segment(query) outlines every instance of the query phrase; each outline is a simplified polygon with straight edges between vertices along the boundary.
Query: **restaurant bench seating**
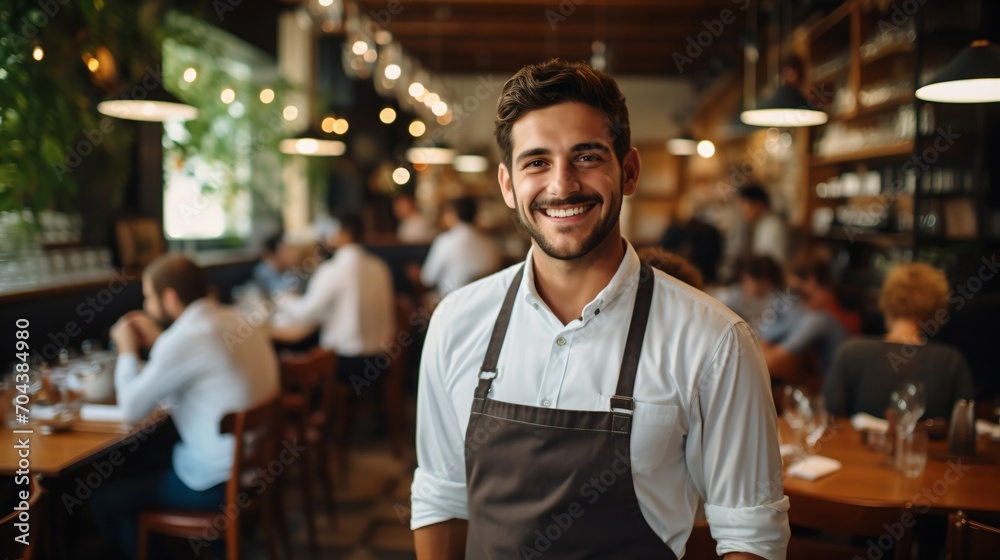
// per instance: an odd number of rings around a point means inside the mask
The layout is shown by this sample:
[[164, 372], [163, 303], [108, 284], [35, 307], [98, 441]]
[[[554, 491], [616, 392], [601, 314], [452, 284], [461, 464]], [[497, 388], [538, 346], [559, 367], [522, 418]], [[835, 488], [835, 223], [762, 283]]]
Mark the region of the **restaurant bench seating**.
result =
[[[221, 433], [233, 433], [235, 438], [234, 463], [225, 490], [225, 513], [223, 529], [217, 528], [221, 510], [201, 511], [157, 510], [144, 511], [139, 515], [137, 553], [139, 560], [148, 560], [150, 535], [154, 533], [189, 539], [226, 540], [226, 560], [240, 560], [240, 524], [251, 510], [260, 513], [268, 555], [273, 560], [277, 560], [276, 531], [284, 531], [285, 527], [278, 527], [275, 516], [279, 509], [273, 499], [274, 480], [280, 480], [280, 475], [269, 481], [263, 475], [277, 459], [277, 441], [280, 434], [278, 416], [279, 397], [275, 397], [247, 411], [227, 414], [220, 423]], [[290, 557], [291, 551], [286, 547], [286, 557]]]

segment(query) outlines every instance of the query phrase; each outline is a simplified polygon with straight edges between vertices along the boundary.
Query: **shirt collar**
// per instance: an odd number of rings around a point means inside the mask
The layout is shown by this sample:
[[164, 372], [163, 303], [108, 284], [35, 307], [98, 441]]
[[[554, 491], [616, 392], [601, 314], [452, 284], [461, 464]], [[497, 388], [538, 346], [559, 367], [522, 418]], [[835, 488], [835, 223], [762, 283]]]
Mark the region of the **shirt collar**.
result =
[[[638, 281], [641, 263], [637, 253], [629, 242], [623, 238], [625, 246], [625, 254], [615, 274], [604, 289], [599, 292], [595, 298], [584, 307], [581, 319], [585, 321], [591, 317], [600, 313], [601, 308], [611, 303], [625, 290]], [[521, 281], [520, 291], [526, 303], [536, 309], [544, 309], [551, 312], [538, 294], [535, 284], [532, 256], [536, 246], [532, 245], [527, 254], [525, 264], [525, 272]]]

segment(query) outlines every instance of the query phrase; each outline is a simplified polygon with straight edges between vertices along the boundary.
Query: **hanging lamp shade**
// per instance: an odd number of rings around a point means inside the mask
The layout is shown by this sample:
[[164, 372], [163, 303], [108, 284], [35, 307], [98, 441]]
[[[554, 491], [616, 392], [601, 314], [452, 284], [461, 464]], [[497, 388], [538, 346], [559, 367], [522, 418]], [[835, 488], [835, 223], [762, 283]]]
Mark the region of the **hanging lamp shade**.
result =
[[826, 123], [828, 118], [825, 112], [810, 108], [809, 103], [803, 94], [797, 89], [787, 84], [782, 84], [770, 98], [760, 103], [757, 108], [743, 111], [740, 115], [741, 122], [750, 125], [764, 127], [797, 127], [816, 126]]
[[931, 82], [918, 89], [915, 93], [916, 97], [925, 101], [947, 103], [984, 103], [1000, 101], [1000, 47], [985, 40], [977, 40], [962, 50], [937, 73]]
[[97, 105], [97, 111], [102, 114], [121, 119], [154, 122], [163, 122], [169, 120], [193, 120], [197, 118], [199, 113], [197, 108], [181, 101], [167, 91], [161, 82], [151, 82], [147, 79], [136, 83], [125, 89], [121, 96], [103, 101]]
[[346, 145], [343, 141], [330, 139], [329, 135], [311, 126], [307, 131], [295, 137], [282, 140], [279, 145], [279, 151], [285, 154], [321, 157], [330, 157], [343, 155], [346, 151]]
[[696, 154], [697, 142], [689, 131], [685, 130], [676, 137], [671, 139], [666, 142], [666, 147], [669, 153], [676, 156], [688, 156]]

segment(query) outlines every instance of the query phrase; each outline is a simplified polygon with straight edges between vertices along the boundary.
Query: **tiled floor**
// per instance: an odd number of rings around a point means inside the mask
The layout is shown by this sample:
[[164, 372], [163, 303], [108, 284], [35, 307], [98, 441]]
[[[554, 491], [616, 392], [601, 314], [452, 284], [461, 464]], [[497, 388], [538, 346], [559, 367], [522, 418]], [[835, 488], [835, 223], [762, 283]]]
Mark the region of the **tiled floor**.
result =
[[[350, 466], [347, 478], [337, 476], [336, 500], [337, 518], [335, 528], [322, 506], [318, 504], [317, 526], [318, 554], [314, 555], [309, 550], [305, 519], [296, 482], [292, 481], [293, 488], [288, 490], [287, 507], [295, 559], [392, 560], [414, 559], [412, 533], [409, 528], [409, 500], [410, 484], [415, 460], [412, 450], [407, 450], [401, 458], [392, 457], [387, 443], [379, 442], [351, 450]], [[268, 557], [257, 546], [248, 557], [253, 560], [264, 560]]]

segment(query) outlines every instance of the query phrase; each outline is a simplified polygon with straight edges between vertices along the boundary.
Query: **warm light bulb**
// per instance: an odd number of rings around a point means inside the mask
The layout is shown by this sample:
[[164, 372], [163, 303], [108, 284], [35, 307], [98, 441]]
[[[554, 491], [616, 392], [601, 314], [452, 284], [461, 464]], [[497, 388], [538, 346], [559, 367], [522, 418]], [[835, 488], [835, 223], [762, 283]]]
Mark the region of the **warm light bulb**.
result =
[[370, 49], [365, 52], [362, 57], [365, 62], [370, 63], [374, 63], [377, 59], [378, 55], [376, 50]]
[[393, 80], [398, 79], [401, 74], [401, 67], [395, 64], [389, 64], [385, 69], [384, 73], [386, 78]]
[[333, 117], [327, 117], [322, 120], [321, 125], [323, 132], [330, 133], [334, 132], [335, 128], [336, 119]]
[[100, 69], [100, 62], [96, 58], [92, 57], [88, 59], [87, 64], [88, 69], [93, 73], [95, 73]]
[[396, 113], [394, 109], [390, 107], [386, 107], [381, 110], [379, 117], [382, 122], [386, 124], [390, 124], [394, 122], [396, 118]]
[[188, 67], [183, 74], [183, 78], [185, 82], [190, 83], [196, 80], [197, 76], [197, 71], [192, 67]]
[[225, 88], [221, 93], [220, 97], [223, 103], [228, 104], [232, 103], [235, 99], [235, 94], [234, 90], [230, 88]]
[[394, 170], [392, 174], [392, 178], [395, 183], [399, 185], [404, 185], [410, 178], [410, 174], [408, 170], [402, 167], [399, 167]]
[[37, 61], [41, 61], [44, 57], [44, 50], [39, 46], [35, 46], [32, 52], [33, 59]]
[[368, 44], [364, 41], [359, 40], [353, 43], [352, 50], [354, 54], [358, 55], [362, 55], [366, 53], [369, 49]]
[[703, 140], [697, 143], [697, 152], [700, 156], [704, 158], [708, 158], [712, 157], [715, 153], [715, 146], [711, 141], [707, 140]]
[[316, 139], [309, 138], [297, 139], [295, 146], [297, 152], [301, 154], [314, 154], [318, 149], [319, 145]]
[[431, 109], [433, 114], [440, 117], [446, 114], [448, 110], [447, 104], [442, 101], [438, 101], [432, 105]]
[[349, 122], [345, 119], [337, 119], [333, 125], [333, 132], [339, 135], [345, 134], [349, 128]]
[[409, 86], [408, 91], [411, 96], [416, 98], [419, 97], [425, 93], [425, 89], [423, 85], [418, 82], [414, 82]]
[[273, 90], [269, 88], [264, 88], [260, 93], [259, 97], [262, 103], [266, 104], [270, 104], [275, 99], [275, 94]]
[[294, 106], [290, 105], [285, 107], [282, 114], [284, 119], [288, 121], [292, 121], [296, 119], [298, 115], [298, 109]]
[[414, 120], [410, 124], [408, 129], [410, 134], [415, 137], [419, 137], [423, 135], [426, 131], [426, 125], [422, 121], [418, 120]]
[[422, 100], [425, 105], [429, 108], [440, 101], [440, 96], [435, 93], [428, 93]]

